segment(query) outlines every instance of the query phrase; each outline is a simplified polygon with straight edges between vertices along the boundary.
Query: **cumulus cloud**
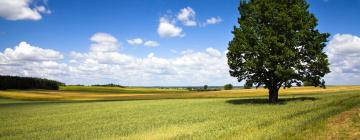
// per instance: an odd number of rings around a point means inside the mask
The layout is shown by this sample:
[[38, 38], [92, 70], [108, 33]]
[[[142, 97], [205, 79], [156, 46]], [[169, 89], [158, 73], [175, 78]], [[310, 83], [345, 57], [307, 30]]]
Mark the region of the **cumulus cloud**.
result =
[[47, 10], [45, 6], [38, 6], [36, 7], [35, 7], [38, 12], [46, 14], [51, 14], [51, 12], [48, 8]]
[[219, 17], [212, 17], [208, 19], [206, 19], [205, 25], [213, 24], [217, 24], [221, 22], [223, 20]]
[[216, 57], [220, 57], [221, 56], [221, 52], [220, 52], [217, 50], [213, 48], [208, 48], [207, 47], [206, 52], [212, 56]]
[[7, 62], [22, 61], [45, 61], [58, 60], [63, 58], [63, 56], [60, 52], [49, 49], [43, 49], [35, 46], [31, 46], [31, 45], [25, 42], [20, 42], [19, 45], [14, 48], [15, 49], [10, 48], [4, 49], [6, 50], [2, 53], [0, 53], [0, 57], [1, 56], [3, 60], [7, 60]]
[[137, 46], [143, 45], [147, 47], [155, 47], [160, 45], [159, 43], [155, 41], [149, 40], [146, 41], [140, 38], [137, 38], [128, 40], [127, 41], [130, 45]]
[[[237, 83], [235, 78], [229, 76], [226, 53], [213, 48], [207, 48], [201, 51], [188, 50], [180, 51], [172, 57], [168, 58], [160, 57], [154, 53], [150, 53], [144, 57], [140, 57], [134, 56], [120, 52], [116, 47], [119, 43], [117, 39], [111, 35], [106, 33], [96, 33], [90, 39], [89, 51], [83, 52], [71, 52], [68, 59], [63, 60], [63, 55], [58, 51], [36, 47], [25, 42], [21, 42], [13, 48], [8, 48], [0, 53], [0, 74], [7, 75], [33, 76], [54, 79], [71, 84], [87, 84], [110, 83], [117, 83], [125, 85], [161, 85], [174, 86], [201, 85], [205, 84], [214, 85], [222, 85], [226, 83]], [[331, 73], [325, 77], [328, 84], [360, 84], [360, 37], [347, 34], [337, 34], [332, 38], [327, 46], [326, 52], [329, 57]]]
[[138, 45], [142, 45], [144, 41], [140, 38], [134, 38], [136, 39], [131, 39], [126, 41], [131, 45], [138, 46]]
[[68, 74], [67, 69], [67, 64], [57, 62], [63, 59], [63, 55], [59, 52], [54, 50], [49, 49], [45, 49], [38, 47], [33, 46], [25, 42], [20, 42], [19, 45], [14, 48], [8, 48], [3, 51], [5, 52], [0, 52], [0, 75], [16, 75], [25, 76], [44, 77], [48, 78], [61, 79], [64, 75]]
[[166, 38], [173, 37], [183, 37], [184, 35], [182, 31], [182, 28], [176, 26], [175, 23], [176, 22], [172, 22], [165, 18], [166, 17], [161, 17], [159, 21], [159, 23], [157, 31], [160, 37]]
[[327, 77], [331, 83], [342, 84], [360, 84], [360, 49], [360, 37], [348, 34], [336, 34], [330, 41], [328, 45], [327, 46], [327, 50], [326, 52], [329, 58], [331, 71], [332, 71]]
[[[39, 48], [31, 50], [31, 54], [36, 52], [37, 56], [29, 62], [21, 61], [24, 63], [10, 64], [0, 64], [0, 74], [4, 74], [41, 77], [54, 79], [62, 81], [68, 84], [80, 84], [115, 83], [119, 83], [125, 85], [164, 85], [170, 86], [181, 85], [185, 86], [190, 85], [201, 85], [205, 84], [216, 85], [221, 85], [225, 83], [236, 83], [236, 79], [229, 76], [227, 62], [225, 53], [213, 48], [208, 48], [202, 51], [187, 51], [170, 58], [159, 57], [154, 53], [150, 53], [145, 57], [137, 57], [122, 53], [117, 50], [109, 51], [96, 51], [99, 50], [109, 50], [113, 44], [118, 44], [117, 39], [108, 34], [103, 33], [102, 35], [96, 34], [90, 38], [91, 44], [88, 52], [70, 52], [70, 57], [66, 63], [59, 63], [63, 55], [51, 50]], [[9, 59], [18, 60], [10, 56], [14, 53], [5, 51], [0, 56], [0, 62], [7, 62]], [[18, 53], [20, 59], [29, 58], [27, 54]], [[98, 48], [93, 50], [94, 43], [99, 45], [107, 49]], [[21, 52], [14, 48], [15, 52]], [[42, 50], [40, 51], [33, 51], [35, 50]]]
[[149, 40], [150, 41], [146, 41], [144, 44], [144, 46], [151, 47], [155, 47], [160, 45], [158, 42]]
[[177, 19], [182, 22], [185, 26], [196, 26], [197, 24], [195, 20], [196, 13], [195, 12], [191, 7], [188, 7], [181, 9], [177, 16]]
[[106, 33], [101, 33], [101, 32], [93, 35], [90, 39], [93, 43], [91, 45], [90, 50], [94, 52], [110, 52], [117, 51], [120, 46], [117, 39], [111, 35]]
[[33, 4], [33, 0], [1, 0], [0, 3], [0, 16], [8, 20], [40, 20], [42, 17], [41, 13], [42, 14], [49, 14], [52, 12], [48, 9], [46, 9], [44, 5], [36, 6], [32, 8], [30, 5]]
[[159, 23], [159, 25], [157, 31], [160, 37], [166, 38], [175, 37], [184, 37], [186, 33], [183, 33], [183, 29], [180, 27], [176, 26], [177, 21], [178, 22], [182, 23], [183, 26], [193, 27], [195, 26], [204, 27], [210, 24], [217, 24], [223, 21], [220, 17], [212, 17], [208, 19], [204, 22], [203, 23], [199, 22], [199, 25], [196, 19], [196, 12], [190, 7], [186, 7], [182, 9], [175, 15], [174, 15], [170, 12], [166, 15], [160, 18]]

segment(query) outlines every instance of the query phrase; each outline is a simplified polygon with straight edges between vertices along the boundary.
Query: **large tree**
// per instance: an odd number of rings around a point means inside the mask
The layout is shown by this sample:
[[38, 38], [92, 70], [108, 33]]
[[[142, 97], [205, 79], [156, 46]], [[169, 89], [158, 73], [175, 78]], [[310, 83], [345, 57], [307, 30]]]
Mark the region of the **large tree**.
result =
[[316, 29], [317, 23], [316, 17], [308, 11], [309, 5], [305, 0], [242, 0], [238, 9], [240, 13], [240, 18], [238, 18], [239, 27], [235, 26], [233, 31], [234, 39], [230, 41], [227, 54], [230, 71], [230, 75], [237, 78], [239, 82], [243, 80], [251, 81], [258, 87], [263, 86], [269, 90], [269, 102], [274, 103], [278, 101], [278, 92], [280, 87], [289, 88], [295, 84], [300, 85], [302, 81], [311, 81], [315, 87], [321, 85], [324, 75], [330, 72], [328, 60], [327, 56], [323, 50], [326, 44], [329, 33], [321, 33]]

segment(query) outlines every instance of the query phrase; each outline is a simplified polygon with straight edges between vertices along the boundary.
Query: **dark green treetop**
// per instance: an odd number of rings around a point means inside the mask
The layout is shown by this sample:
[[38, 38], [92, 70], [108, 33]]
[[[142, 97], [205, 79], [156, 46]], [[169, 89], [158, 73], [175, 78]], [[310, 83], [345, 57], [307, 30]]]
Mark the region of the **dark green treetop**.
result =
[[231, 84], [225, 84], [224, 86], [224, 90], [232, 90], [233, 89], [233, 85]]

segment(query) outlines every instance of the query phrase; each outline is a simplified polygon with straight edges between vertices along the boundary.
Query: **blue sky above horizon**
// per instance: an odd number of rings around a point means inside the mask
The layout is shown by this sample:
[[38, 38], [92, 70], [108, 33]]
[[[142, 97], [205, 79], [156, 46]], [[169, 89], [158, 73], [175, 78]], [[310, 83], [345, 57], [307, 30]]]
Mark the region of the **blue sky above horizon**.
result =
[[[0, 64], [0, 74], [6, 74], [26, 76], [36, 76], [56, 79], [71, 84], [119, 83], [125, 85], [153, 86], [158, 85], [223, 85], [227, 83], [243, 85], [228, 75], [225, 54], [228, 42], [233, 38], [231, 32], [239, 16], [237, 9], [240, 0], [229, 0], [225, 1], [215, 0], [175, 0], [171, 1], [161, 0], [144, 1], [140, 0], [106, 0], [98, 1], [78, 0], [63, 0], [59, 1], [51, 0], [0, 0]], [[318, 19], [318, 29], [322, 32], [327, 32], [332, 35], [327, 50], [332, 64], [332, 74], [326, 77], [328, 84], [360, 84], [360, 60], [349, 53], [355, 53], [356, 57], [360, 52], [360, 17], [360, 0], [349, 0], [345, 2], [340, 0], [308, 0], [310, 7], [310, 12], [314, 13]], [[29, 10], [27, 15], [18, 11], [22, 8]], [[339, 81], [339, 75], [350, 78]], [[10, 8], [6, 6], [13, 1], [10, 5], [16, 7]], [[75, 76], [69, 73], [76, 73], [81, 76]], [[131, 72], [134, 68], [138, 74]], [[107, 50], [99, 50], [100, 46]], [[186, 63], [182, 61], [189, 61], [194, 63]], [[209, 66], [216, 66], [219, 68], [213, 68]], [[124, 74], [113, 74], [119, 72]]]

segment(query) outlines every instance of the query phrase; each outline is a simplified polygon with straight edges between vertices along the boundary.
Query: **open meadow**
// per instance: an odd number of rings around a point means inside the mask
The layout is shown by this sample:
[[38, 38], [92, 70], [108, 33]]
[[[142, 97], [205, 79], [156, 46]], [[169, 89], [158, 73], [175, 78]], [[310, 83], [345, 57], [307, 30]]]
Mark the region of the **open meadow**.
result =
[[360, 86], [330, 86], [326, 89], [307, 87], [297, 87], [280, 91], [280, 101], [276, 104], [267, 104], [267, 91], [263, 89], [244, 89], [198, 92], [188, 91], [184, 89], [129, 88], [89, 87], [61, 87], [59, 91], [45, 90], [8, 90], [0, 91], [0, 139], [57, 139], [61, 138], [70, 139], [203, 139], [306, 139], [310, 137], [321, 139], [358, 139], [360, 135]]
[[169, 0], [0, 0], [0, 140], [189, 140], [360, 140], [360, 0]]

